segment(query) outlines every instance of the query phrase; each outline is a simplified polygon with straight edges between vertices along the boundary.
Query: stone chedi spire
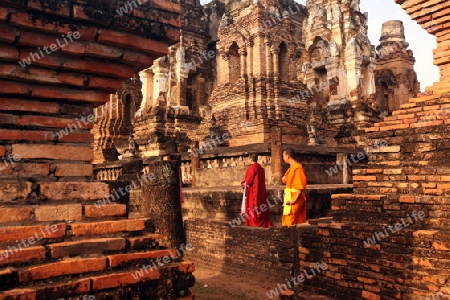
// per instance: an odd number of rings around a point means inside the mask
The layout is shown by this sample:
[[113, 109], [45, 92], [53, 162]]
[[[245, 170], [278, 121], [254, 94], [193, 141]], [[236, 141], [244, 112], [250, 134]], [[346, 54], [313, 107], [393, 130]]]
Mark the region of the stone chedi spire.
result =
[[380, 44], [377, 48], [378, 53], [377, 62], [377, 67], [375, 71], [375, 78], [377, 94], [376, 93], [377, 102], [380, 108], [385, 110], [392, 111], [400, 108], [401, 104], [407, 103], [409, 98], [416, 97], [420, 87], [417, 79], [417, 75], [414, 69], [415, 58], [412, 51], [407, 49], [409, 45], [405, 40], [404, 27], [402, 22], [398, 20], [393, 20], [383, 23], [381, 31]]

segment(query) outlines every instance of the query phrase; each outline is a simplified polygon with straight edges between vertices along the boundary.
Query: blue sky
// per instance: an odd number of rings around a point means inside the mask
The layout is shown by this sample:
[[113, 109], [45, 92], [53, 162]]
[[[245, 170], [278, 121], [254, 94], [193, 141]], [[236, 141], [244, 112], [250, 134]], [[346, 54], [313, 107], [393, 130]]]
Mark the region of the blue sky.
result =
[[[406, 40], [409, 44], [409, 49], [413, 50], [416, 60], [415, 69], [418, 75], [418, 79], [421, 85], [421, 91], [425, 91], [425, 87], [430, 86], [435, 82], [439, 80], [439, 71], [437, 67], [433, 65], [432, 50], [436, 48], [436, 41], [435, 37], [430, 35], [406, 14], [404, 10], [392, 0], [361, 0], [361, 12], [369, 12], [369, 38], [372, 44], [378, 46], [382, 23], [389, 20], [399, 20], [403, 21], [405, 28], [405, 34]], [[210, 2], [210, 0], [199, 0], [203, 4]], [[305, 0], [297, 0], [298, 3], [305, 4]]]

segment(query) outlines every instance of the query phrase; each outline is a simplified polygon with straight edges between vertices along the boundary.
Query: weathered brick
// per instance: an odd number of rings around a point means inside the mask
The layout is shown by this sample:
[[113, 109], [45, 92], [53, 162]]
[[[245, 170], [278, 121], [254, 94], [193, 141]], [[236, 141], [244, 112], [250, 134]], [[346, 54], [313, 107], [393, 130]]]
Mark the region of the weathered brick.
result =
[[24, 199], [27, 198], [30, 193], [32, 189], [32, 183], [28, 181], [3, 181], [1, 182], [0, 183], [0, 202], [12, 201], [20, 199]]
[[8, 268], [6, 269], [0, 270], [0, 290], [4, 290], [5, 289], [9, 286], [13, 286], [14, 284], [14, 273], [12, 269]]
[[402, 124], [386, 126], [380, 127], [379, 131], [391, 131], [401, 129], [406, 129], [410, 127], [410, 125], [405, 123], [402, 123]]
[[123, 46], [130, 46], [135, 49], [146, 52], [159, 54], [162, 56], [168, 54], [168, 48], [166, 44], [162, 42], [147, 39], [134, 35], [127, 33], [103, 29], [98, 38], [98, 42], [116, 45]]
[[64, 24], [60, 23], [55, 28], [54, 24], [47, 22], [44, 20], [37, 19], [33, 19], [32, 16], [25, 12], [19, 11], [14, 11], [11, 15], [9, 22], [11, 25], [15, 25], [22, 28], [26, 28], [34, 30], [45, 31], [52, 34], [66, 34], [70, 29], [68, 24]]
[[87, 41], [94, 42], [97, 35], [99, 31], [99, 29], [95, 27], [90, 26], [90, 27], [79, 28], [77, 31], [80, 33], [80, 39], [78, 40], [83, 40]]
[[18, 226], [4, 227], [0, 227], [0, 242], [13, 242], [17, 240], [26, 239], [31, 237], [42, 238], [60, 238], [65, 236], [66, 232], [66, 223], [61, 223], [57, 224], [42, 226]]
[[73, 18], [77, 20], [81, 20], [93, 22], [98, 23], [105, 25], [108, 25], [108, 21], [104, 20], [106, 19], [101, 19], [93, 18], [85, 12], [84, 8], [78, 5], [74, 5], [73, 8]]
[[124, 204], [106, 204], [108, 205], [103, 205], [99, 207], [97, 207], [94, 205], [85, 205], [84, 208], [84, 212], [86, 217], [90, 217], [93, 218], [97, 217], [118, 216], [122, 216], [126, 214], [126, 205]]
[[181, 5], [177, 3], [174, 3], [170, 1], [166, 0], [162, 0], [160, 1], [154, 1], [152, 2], [152, 6], [154, 9], [158, 9], [165, 10], [171, 12], [181, 13], [182, 11]]
[[376, 201], [380, 201], [387, 197], [384, 195], [370, 195], [358, 194], [356, 195], [355, 196], [355, 200], [363, 200]]
[[3, 45], [0, 45], [0, 59], [7, 61], [13, 61], [17, 62], [19, 59], [19, 51], [16, 49], [15, 48]]
[[432, 243], [432, 247], [437, 250], [440, 251], [449, 251], [450, 249], [450, 242], [439, 241], [435, 241]]
[[24, 288], [19, 288], [17, 289], [10, 290], [3, 292], [0, 293], [0, 299], [3, 300], [36, 300], [40, 298], [36, 298], [36, 292], [34, 289]]
[[131, 249], [136, 250], [141, 250], [153, 248], [159, 245], [159, 241], [164, 237], [160, 234], [148, 234], [144, 236], [135, 237], [131, 237], [127, 238], [129, 244]]
[[69, 200], [73, 199], [86, 200], [92, 200], [101, 199], [109, 196], [110, 192], [108, 184], [100, 182], [54, 182], [50, 183], [40, 183], [41, 194], [43, 198], [51, 200]]
[[3, 95], [29, 95], [31, 90], [31, 87], [27, 84], [4, 80], [0, 80], [0, 93]]
[[74, 160], [87, 161], [91, 161], [93, 157], [92, 149], [89, 147], [80, 147], [68, 146], [54, 145], [24, 144], [13, 144], [12, 149], [12, 155], [18, 155], [23, 159], [34, 159], [39, 158], [46, 159], [65, 160], [69, 160], [76, 161]]
[[16, 35], [18, 31], [18, 30], [13, 27], [4, 24], [0, 24], [0, 32], [2, 33], [0, 36], [0, 41], [8, 43], [11, 43], [15, 41]]
[[47, 245], [50, 251], [51, 258], [67, 257], [79, 254], [84, 254], [103, 253], [106, 251], [113, 251], [124, 250], [126, 245], [125, 239], [121, 238], [103, 238], [99, 239], [93, 239], [83, 240], [72, 242], [65, 242]]
[[384, 146], [380, 147], [378, 148], [380, 149], [374, 148], [373, 147], [372, 152], [375, 153], [393, 153], [400, 152], [400, 146]]
[[50, 131], [41, 131], [35, 130], [37, 131], [32, 131], [24, 130], [26, 131], [22, 131], [22, 136], [23, 140], [30, 141], [52, 141], [56, 140], [56, 134]]
[[85, 273], [105, 270], [106, 266], [106, 258], [81, 258], [77, 259], [68, 259], [53, 263], [49, 263], [44, 265], [31, 267], [26, 268], [18, 270], [18, 274], [19, 282], [23, 283], [35, 280], [44, 279], [55, 277]]
[[5, 7], [1, 7], [0, 10], [0, 21], [4, 22], [5, 21], [7, 20], [11, 12], [10, 9], [9, 9]]
[[123, 56], [122, 59], [123, 61], [138, 64], [151, 66], [153, 63], [154, 58], [150, 55], [142, 52], [132, 51], [125, 51]]
[[105, 89], [109, 91], [111, 91], [111, 93], [115, 93], [116, 91], [121, 89], [123, 85], [123, 81], [119, 80], [115, 80], [110, 78], [103, 78], [91, 76], [88, 85], [89, 88], [100, 88]]
[[374, 300], [380, 300], [381, 298], [380, 296], [374, 293], [367, 291], [363, 290], [362, 293], [362, 297], [363, 299]]
[[[47, 164], [22, 163], [8, 164], [0, 164], [0, 176], [12, 176], [20, 178], [21, 177], [25, 177], [27, 178], [37, 176], [48, 176], [50, 166]], [[0, 201], [5, 200], [3, 197]], [[3, 166], [3, 171], [2, 169]]]
[[61, 48], [61, 52], [69, 54], [74, 55], [84, 56], [86, 52], [86, 45], [81, 42], [73, 41]]
[[145, 220], [141, 219], [129, 219], [125, 220], [111, 221], [95, 222], [87, 223], [71, 224], [72, 234], [76, 236], [91, 235], [98, 235], [102, 234], [118, 232], [127, 231], [140, 231], [144, 230], [145, 226]]
[[384, 169], [383, 172], [383, 174], [394, 175], [398, 175], [403, 173], [403, 170], [401, 169]]
[[[95, 277], [91, 277], [92, 285], [92, 290], [99, 290], [113, 288], [120, 286], [129, 285], [134, 284], [141, 281], [154, 280], [159, 279], [159, 270], [153, 269], [146, 272], [141, 270], [130, 271], [117, 273]], [[141, 273], [135, 273], [137, 272], [143, 272]]]
[[[53, 44], [58, 47], [58, 51], [60, 48], [57, 44], [56, 38], [57, 40], [61, 36], [54, 35], [42, 34], [38, 32], [31, 32], [25, 31], [20, 33], [20, 38], [17, 45], [22, 46], [28, 46], [36, 48], [34, 52], [38, 56], [42, 56], [37, 48], [40, 47], [41, 49], [45, 46], [49, 47]], [[42, 53], [46, 56], [45, 50], [42, 50]], [[64, 43], [61, 37], [60, 42]]]
[[4, 207], [0, 209], [2, 210], [2, 212], [0, 216], [0, 223], [17, 222], [29, 220], [31, 219], [31, 209], [30, 207], [10, 208]]
[[24, 68], [17, 64], [11, 65], [3, 64], [5, 65], [0, 66], [0, 77], [12, 78], [18, 80], [29, 81], [47, 84], [52, 84], [71, 85], [81, 87], [83, 87], [85, 79], [83, 75], [62, 73], [56, 71], [39, 69], [32, 66], [30, 67]]
[[54, 102], [44, 102], [40, 101], [26, 100], [7, 98], [0, 98], [0, 110], [24, 111], [31, 112], [38, 112], [43, 113], [54, 114], [59, 113], [59, 105]]
[[[6, 152], [6, 148], [4, 146], [0, 146], [0, 157], [4, 157]], [[0, 167], [4, 167], [4, 161], [1, 161], [0, 163]]]
[[20, 52], [20, 60], [23, 64], [28, 65], [24, 60], [27, 61], [31, 62], [31, 65], [36, 66], [42, 66], [47, 67], [52, 69], [56, 69], [60, 68], [64, 60], [61, 56], [56, 53], [52, 53], [52, 55], [47, 55], [35, 61], [31, 59], [30, 61], [30, 56], [33, 52], [34, 54], [36, 50], [35, 48], [30, 48], [28, 49], [21, 49]]
[[[63, 64], [63, 69], [66, 70], [81, 72], [87, 73], [100, 74], [106, 75], [118, 78], [129, 77], [129, 78], [133, 77], [135, 71], [129, 67], [125, 65], [121, 64], [115, 64], [98, 61], [92, 61], [77, 59], [66, 59]], [[109, 99], [109, 93], [107, 98], [92, 99], [90, 102], [102, 103], [106, 103]], [[85, 93], [83, 91], [83, 96]], [[83, 101], [88, 101], [87, 99]]]
[[111, 255], [107, 257], [108, 261], [108, 266], [113, 268], [123, 266], [132, 263], [136, 263], [138, 262], [143, 263], [148, 262], [146, 263], [154, 262], [158, 265], [154, 259], [166, 257], [166, 262], [168, 258], [170, 262], [174, 261], [171, 258], [179, 257], [175, 250], [155, 250], [150, 252], [132, 253]]
[[425, 176], [417, 175], [408, 175], [408, 180], [415, 181], [423, 181], [427, 178]]
[[401, 197], [400, 195], [399, 202], [404, 203], [415, 203], [415, 196], [408, 196], [402, 195]]
[[111, 59], [116, 59], [120, 58], [123, 54], [124, 51], [120, 48], [103, 45], [96, 43], [91, 43], [86, 46], [86, 55], [97, 57], [101, 57]]
[[[32, 89], [32, 96], [36, 97], [65, 100], [70, 101], [88, 102], [95, 103], [104, 103], [108, 101], [110, 94], [104, 92], [80, 90], [58, 87], [47, 87], [41, 85]], [[80, 70], [74, 70], [77, 71], [82, 71]], [[66, 62], [63, 63], [66, 64]]]
[[[97, 290], [112, 288], [119, 286], [127, 285], [136, 283], [142, 281], [154, 280], [159, 278], [159, 270], [155, 269], [145, 271], [140, 269], [130, 271], [117, 273], [109, 275], [94, 277], [91, 278], [92, 282], [92, 289]], [[175, 263], [170, 265], [171, 269], [177, 270], [182, 273], [191, 273], [195, 271], [195, 267], [193, 263], [185, 262]]]
[[439, 189], [449, 189], [450, 187], [450, 183], [446, 183], [444, 184], [438, 184], [437, 187]]
[[383, 173], [383, 169], [379, 168], [375, 169], [367, 169], [366, 172], [368, 174], [378, 174]]
[[[71, 279], [70, 282], [66, 282], [53, 284], [47, 284], [44, 286], [40, 286], [36, 288], [36, 293], [37, 299], [44, 299], [48, 297], [48, 295], [61, 295], [68, 296], [84, 294], [85, 295], [89, 294], [90, 288], [90, 278], [80, 279], [77, 280]], [[81, 296], [79, 300], [84, 300]]]
[[36, 220], [41, 221], [77, 221], [82, 220], [82, 204], [61, 204], [59, 205], [41, 205], [35, 208], [35, 216]]
[[376, 181], [376, 176], [353, 176], [353, 180], [358, 181]]
[[93, 172], [93, 166], [89, 164], [57, 164], [56, 167], [55, 176], [59, 177], [68, 176], [92, 176]]
[[0, 129], [0, 135], [3, 141], [4, 140], [17, 141], [22, 139], [22, 133], [20, 130], [16, 130]]
[[15, 124], [16, 118], [16, 116], [9, 114], [4, 114], [0, 113], [0, 124]]
[[52, 15], [56, 15], [68, 18], [69, 16], [70, 18], [70, 8], [69, 6], [65, 6], [63, 5], [52, 8], [50, 8], [44, 4], [37, 0], [29, 0], [28, 3], [28, 7], [31, 9], [39, 10], [41, 12], [45, 12]]
[[[12, 250], [12, 252], [8, 249], [0, 249], [0, 266], [6, 264], [27, 262], [33, 259], [46, 259], [46, 254], [45, 256], [46, 251], [45, 247], [39, 246], [34, 247], [23, 248], [19, 251]], [[2, 256], [1, 253], [7, 253], [8, 257], [5, 255]]]
[[94, 140], [93, 134], [89, 132], [76, 132], [65, 134], [65, 132], [59, 132], [59, 138], [58, 136], [59, 141], [67, 143], [92, 143]]

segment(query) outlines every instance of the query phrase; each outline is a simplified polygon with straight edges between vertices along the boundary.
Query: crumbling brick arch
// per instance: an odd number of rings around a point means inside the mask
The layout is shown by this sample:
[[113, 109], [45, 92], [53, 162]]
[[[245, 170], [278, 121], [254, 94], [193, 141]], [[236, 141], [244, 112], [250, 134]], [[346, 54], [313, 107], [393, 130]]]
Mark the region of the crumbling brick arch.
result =
[[328, 78], [328, 71], [326, 67], [328, 62], [330, 61], [330, 46], [328, 42], [321, 37], [316, 36], [313, 43], [308, 49], [306, 53], [306, 60], [308, 64], [308, 72], [310, 75], [311, 80], [308, 81], [308, 87], [312, 92], [315, 96], [315, 100], [320, 107], [327, 104], [330, 98], [330, 86]]
[[229, 66], [228, 64], [229, 70], [229, 83], [234, 83], [240, 78], [241, 70], [240, 49], [240, 48], [236, 42], [233, 42], [229, 48]]
[[290, 54], [287, 46], [285, 42], [283, 41], [279, 44], [278, 49], [278, 70], [279, 78], [284, 81], [289, 81], [289, 70], [290, 66], [289, 61]]
[[313, 44], [308, 48], [307, 55], [307, 59], [314, 69], [320, 66], [321, 66], [325, 67], [326, 63], [330, 58], [330, 46], [328, 42], [322, 38], [317, 36], [314, 40]]
[[134, 121], [135, 114], [139, 107], [142, 100], [142, 90], [141, 92], [142, 84], [140, 81], [138, 74], [137, 77], [130, 79], [124, 84], [124, 88], [118, 91], [117, 94], [119, 101], [119, 105], [121, 106], [119, 119], [122, 119], [124, 124], [133, 125]]

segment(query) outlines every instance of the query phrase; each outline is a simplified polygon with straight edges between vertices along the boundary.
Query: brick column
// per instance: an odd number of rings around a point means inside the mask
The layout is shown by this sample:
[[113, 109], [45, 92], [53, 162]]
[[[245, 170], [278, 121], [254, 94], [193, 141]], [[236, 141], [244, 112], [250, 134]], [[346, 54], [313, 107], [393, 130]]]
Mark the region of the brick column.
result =
[[250, 78], [253, 77], [253, 48], [254, 44], [253, 41], [250, 41], [247, 45], [248, 50], [249, 53], [248, 58], [248, 62], [247, 67], [248, 65], [247, 75], [248, 73]]
[[279, 48], [273, 47], [272, 46], [271, 53], [273, 57], [273, 69], [274, 77], [279, 77], [279, 51], [280, 53]]
[[199, 148], [199, 143], [198, 141], [194, 141], [191, 146], [191, 161], [192, 179], [192, 186], [195, 186], [196, 180], [196, 169], [200, 168], [200, 157], [199, 155], [195, 155], [197, 154], [195, 150]]
[[265, 60], [266, 58], [266, 77], [270, 77], [272, 73], [272, 62], [270, 50], [271, 50], [270, 47], [271, 44], [268, 38], [265, 38], [264, 41], [266, 51], [265, 56], [266, 54]]
[[282, 184], [281, 180], [282, 176], [282, 169], [283, 165], [282, 152], [283, 154], [282, 145], [282, 133], [281, 128], [277, 127], [273, 127], [271, 130], [271, 159], [272, 163], [273, 175], [274, 184]]
[[145, 182], [142, 189], [142, 193], [141, 212], [142, 216], [150, 218], [154, 222], [155, 226], [156, 232], [163, 235], [164, 245], [170, 248], [179, 248], [181, 244], [186, 243], [186, 241], [181, 212], [179, 173], [180, 160], [170, 160], [168, 161], [160, 161], [152, 162], [149, 166], [151, 179]]
[[246, 48], [243, 48], [243, 49], [239, 51], [241, 64], [241, 72], [240, 77], [244, 79], [247, 72], [247, 68], [246, 59], [247, 55]]

